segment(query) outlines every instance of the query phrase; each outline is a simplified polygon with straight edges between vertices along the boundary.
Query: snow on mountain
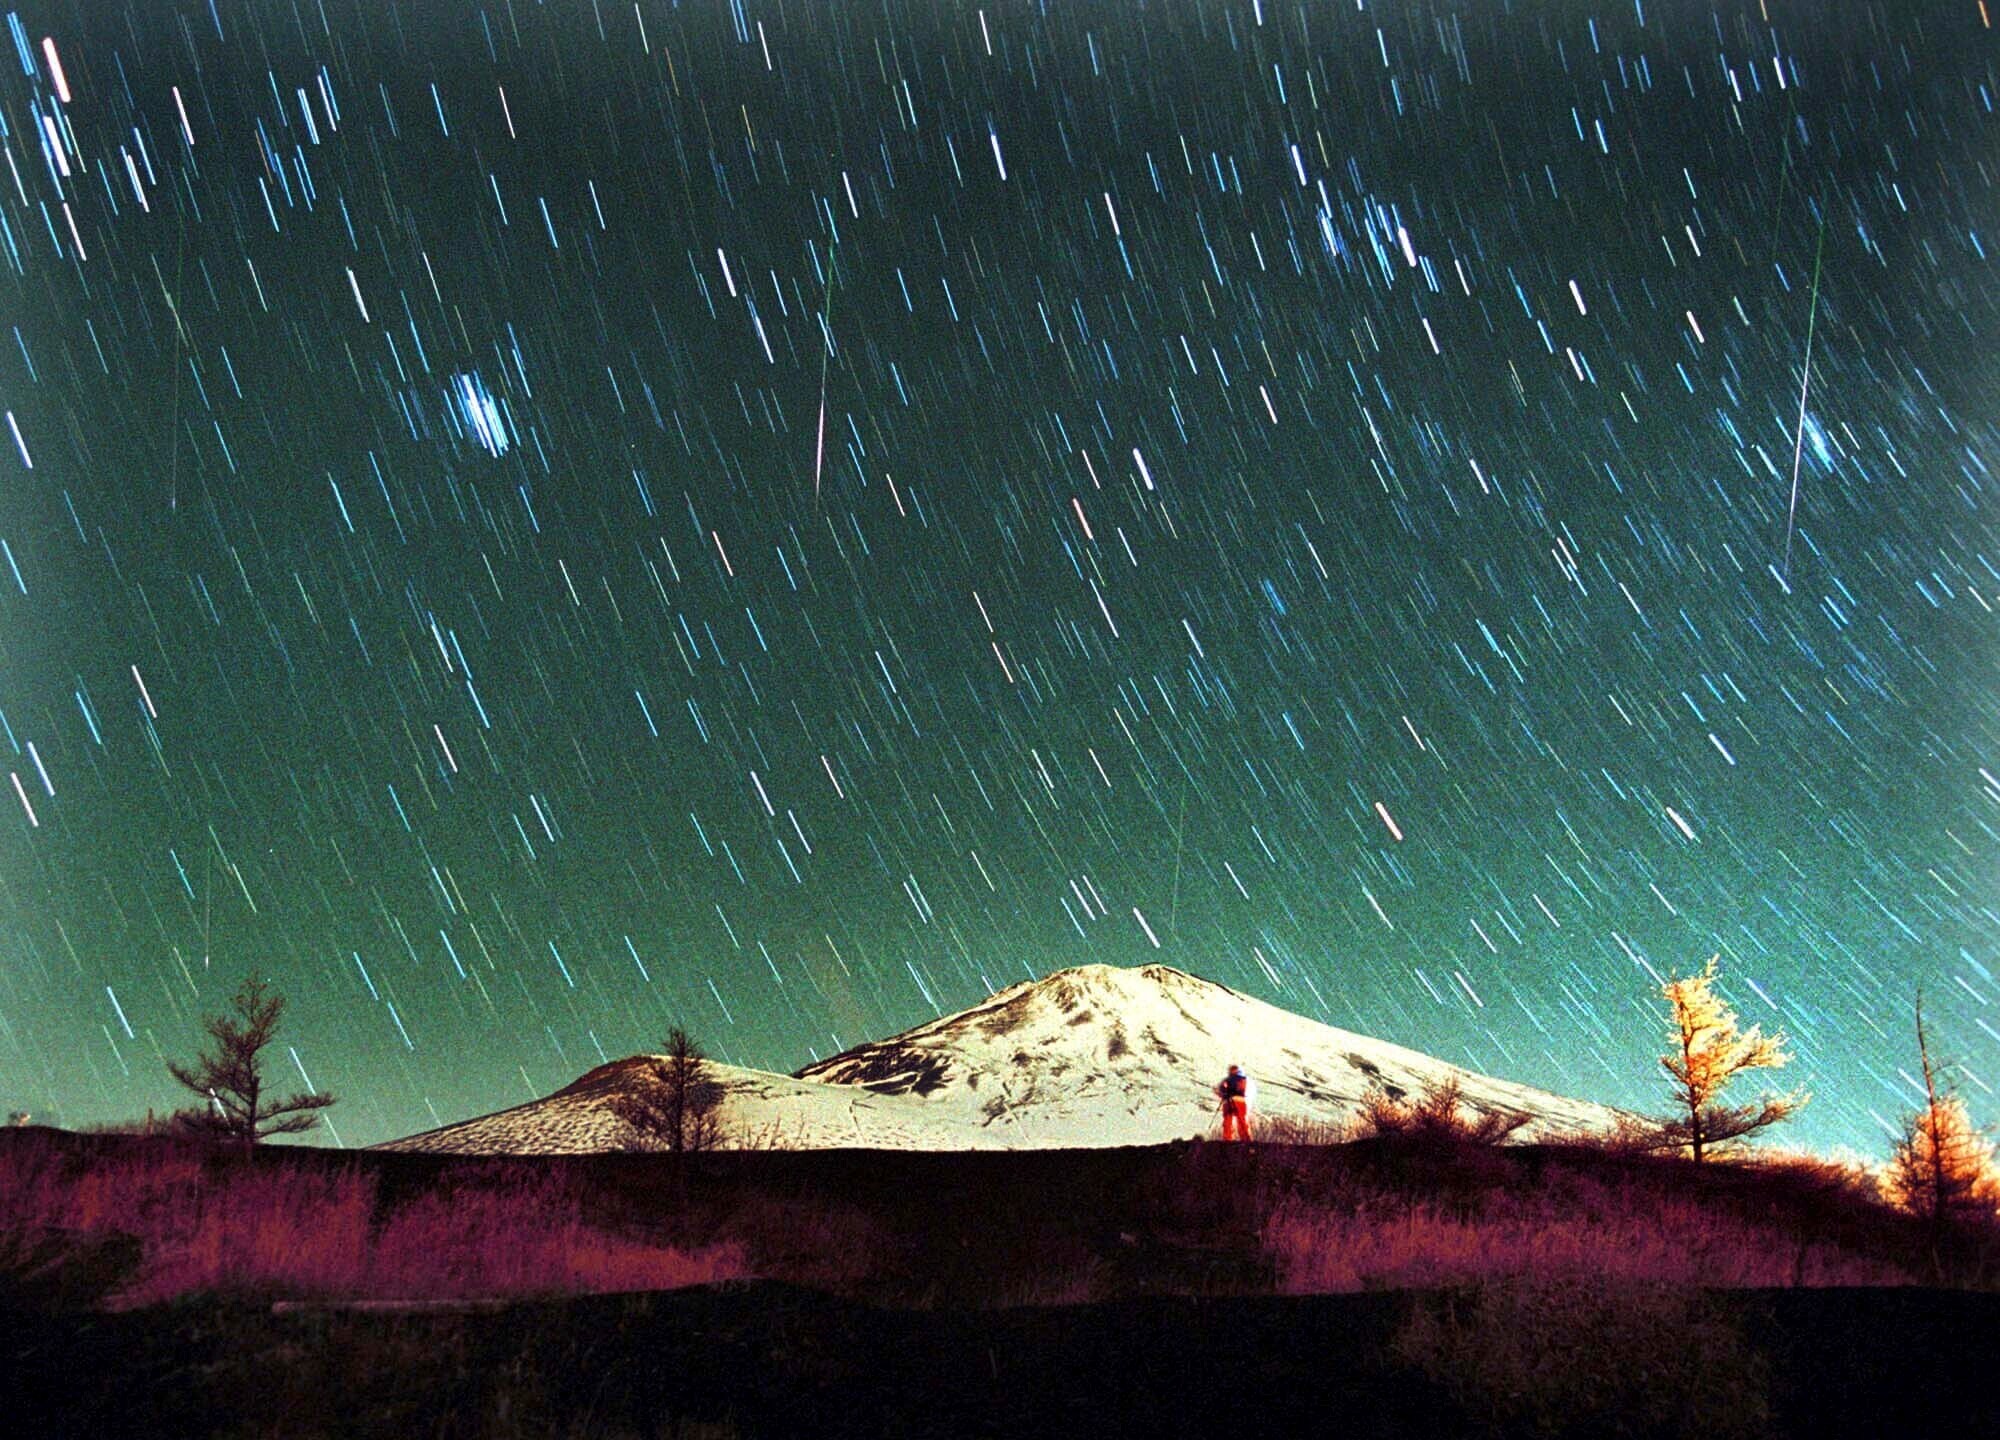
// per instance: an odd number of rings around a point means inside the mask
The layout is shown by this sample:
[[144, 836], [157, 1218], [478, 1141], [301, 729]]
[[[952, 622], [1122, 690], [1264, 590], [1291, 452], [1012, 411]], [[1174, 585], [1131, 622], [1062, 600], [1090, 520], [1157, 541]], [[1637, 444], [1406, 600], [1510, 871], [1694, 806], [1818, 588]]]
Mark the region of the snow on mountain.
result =
[[[1212, 1087], [1232, 1062], [1246, 1066], [1257, 1086], [1254, 1116], [1329, 1122], [1347, 1117], [1372, 1084], [1414, 1095], [1428, 1082], [1456, 1076], [1471, 1107], [1528, 1114], [1523, 1138], [1610, 1128], [1618, 1114], [1609, 1108], [1470, 1072], [1412, 1050], [1331, 1027], [1164, 965], [1124, 969], [1091, 964], [1009, 987], [969, 1009], [853, 1049], [787, 1076], [711, 1062], [711, 1073], [726, 1091], [720, 1118], [731, 1143], [786, 1148], [988, 1149], [1090, 1147], [1154, 1144], [1211, 1133], [1217, 1119]], [[608, 1107], [610, 1097], [645, 1080], [647, 1058], [637, 1056], [597, 1068], [546, 1099], [381, 1145], [388, 1150], [470, 1153], [578, 1153], [629, 1148], [633, 1137]]]

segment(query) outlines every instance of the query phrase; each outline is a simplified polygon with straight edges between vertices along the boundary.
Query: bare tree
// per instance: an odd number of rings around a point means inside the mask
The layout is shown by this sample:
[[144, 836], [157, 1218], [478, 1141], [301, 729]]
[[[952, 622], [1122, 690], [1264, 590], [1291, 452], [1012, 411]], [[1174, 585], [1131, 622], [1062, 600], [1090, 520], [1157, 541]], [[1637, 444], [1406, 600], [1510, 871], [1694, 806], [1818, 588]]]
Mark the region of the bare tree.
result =
[[1904, 1117], [1902, 1134], [1893, 1147], [1882, 1184], [1888, 1199], [1943, 1232], [1962, 1221], [1980, 1217], [1991, 1218], [2000, 1204], [2000, 1168], [1995, 1165], [1993, 1139], [1973, 1122], [1962, 1100], [1947, 1080], [1942, 1079], [1930, 1054], [1919, 994], [1915, 1008], [1915, 1024], [1925, 1096], [1923, 1107]]
[[1697, 1163], [1711, 1150], [1793, 1116], [1809, 1099], [1804, 1093], [1767, 1094], [1750, 1105], [1724, 1105], [1718, 1098], [1729, 1082], [1749, 1070], [1780, 1067], [1789, 1062], [1782, 1032], [1766, 1037], [1756, 1025], [1739, 1032], [1735, 1011], [1713, 991], [1718, 957], [1712, 957], [1700, 973], [1668, 980], [1661, 989], [1670, 1006], [1670, 1049], [1660, 1061], [1672, 1081], [1676, 1112], [1656, 1128], [1660, 1148], [1687, 1148]]
[[193, 1067], [167, 1062], [173, 1079], [202, 1098], [203, 1103], [176, 1112], [171, 1121], [183, 1132], [255, 1145], [271, 1135], [307, 1132], [318, 1122], [317, 1112], [336, 1103], [332, 1094], [298, 1092], [279, 1100], [266, 1094], [262, 1052], [274, 1038], [286, 1001], [255, 973], [247, 977], [229, 1002], [231, 1013], [205, 1017], [202, 1027], [212, 1042], [212, 1049], [200, 1055]]
[[612, 1112], [652, 1145], [661, 1146], [673, 1153], [691, 1153], [718, 1149], [722, 1138], [719, 1113], [724, 1088], [715, 1080], [704, 1052], [682, 1027], [676, 1026], [670, 1030], [663, 1055], [650, 1058], [639, 1086], [608, 1101]]

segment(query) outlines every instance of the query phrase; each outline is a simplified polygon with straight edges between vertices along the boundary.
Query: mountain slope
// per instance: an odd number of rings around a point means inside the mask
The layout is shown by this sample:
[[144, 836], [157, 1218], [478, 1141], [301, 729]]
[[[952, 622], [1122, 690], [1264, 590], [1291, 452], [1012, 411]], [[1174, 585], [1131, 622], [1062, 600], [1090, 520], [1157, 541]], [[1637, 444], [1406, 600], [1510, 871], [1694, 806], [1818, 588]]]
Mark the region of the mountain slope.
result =
[[[1605, 1107], [1470, 1072], [1415, 1051], [1322, 1024], [1164, 965], [1124, 969], [1092, 964], [1012, 986], [971, 1008], [816, 1063], [790, 1077], [714, 1063], [712, 1072], [725, 1091], [721, 1122], [732, 1143], [800, 1148], [860, 1147], [930, 1149], [1051, 1148], [1154, 1144], [1208, 1133], [1216, 1117], [1211, 1087], [1231, 1062], [1245, 1065], [1257, 1082], [1256, 1116], [1331, 1122], [1347, 1117], [1372, 1084], [1414, 1094], [1428, 1081], [1457, 1077], [1468, 1106], [1530, 1115], [1523, 1137], [1610, 1127], [1617, 1113]], [[383, 1149], [484, 1153], [571, 1153], [627, 1148], [632, 1137], [607, 1106], [612, 1096], [645, 1080], [644, 1056], [597, 1068], [546, 1099], [386, 1144]]]
[[907, 1096], [942, 1121], [1018, 1135], [1015, 1145], [1152, 1143], [1204, 1132], [1215, 1108], [1210, 1089], [1230, 1063], [1243, 1063], [1257, 1082], [1257, 1113], [1324, 1121], [1346, 1116], [1374, 1083], [1397, 1094], [1418, 1092], [1426, 1081], [1457, 1076], [1472, 1107], [1528, 1113], [1534, 1131], [1598, 1128], [1615, 1118], [1607, 1108], [1476, 1074], [1415, 1051], [1322, 1024], [1162, 964], [1129, 969], [1089, 965], [1011, 987], [965, 1011], [838, 1055], [798, 1072], [798, 1078]]

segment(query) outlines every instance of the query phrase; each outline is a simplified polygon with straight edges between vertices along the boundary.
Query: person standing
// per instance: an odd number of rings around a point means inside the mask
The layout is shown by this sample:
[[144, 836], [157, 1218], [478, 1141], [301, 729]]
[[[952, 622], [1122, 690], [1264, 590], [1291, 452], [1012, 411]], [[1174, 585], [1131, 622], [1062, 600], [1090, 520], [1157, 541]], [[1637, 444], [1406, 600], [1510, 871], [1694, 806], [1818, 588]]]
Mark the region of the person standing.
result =
[[1226, 1141], [1237, 1140], [1246, 1142], [1250, 1140], [1249, 1110], [1253, 1092], [1251, 1079], [1239, 1064], [1231, 1064], [1226, 1075], [1214, 1089], [1221, 1103], [1223, 1120], [1221, 1137]]

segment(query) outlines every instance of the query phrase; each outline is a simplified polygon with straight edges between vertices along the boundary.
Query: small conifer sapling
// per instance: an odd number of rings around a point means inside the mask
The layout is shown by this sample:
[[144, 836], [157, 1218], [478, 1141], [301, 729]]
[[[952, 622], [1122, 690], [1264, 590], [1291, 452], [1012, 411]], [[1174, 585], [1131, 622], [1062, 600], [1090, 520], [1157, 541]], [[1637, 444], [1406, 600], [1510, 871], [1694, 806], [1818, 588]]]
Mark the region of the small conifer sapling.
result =
[[301, 1092], [282, 1098], [267, 1094], [262, 1054], [274, 1037], [286, 1003], [264, 978], [254, 973], [247, 977], [229, 1002], [231, 1012], [204, 1018], [203, 1027], [212, 1045], [190, 1066], [167, 1062], [172, 1078], [201, 1098], [201, 1103], [174, 1113], [172, 1125], [183, 1132], [254, 1145], [272, 1135], [302, 1133], [318, 1124], [318, 1112], [336, 1103], [333, 1094]]

